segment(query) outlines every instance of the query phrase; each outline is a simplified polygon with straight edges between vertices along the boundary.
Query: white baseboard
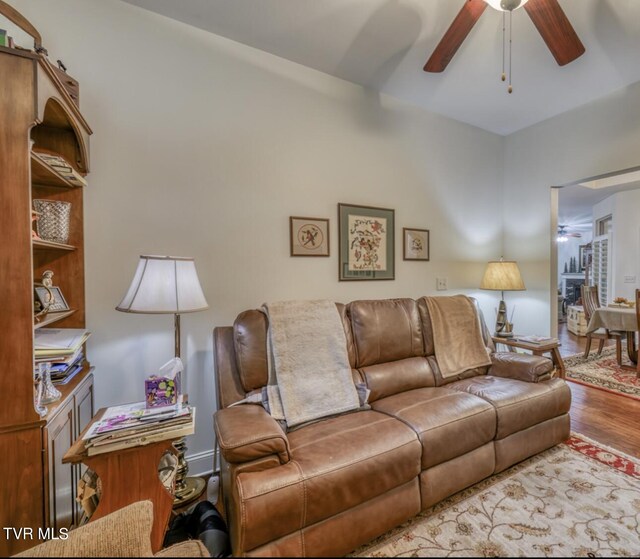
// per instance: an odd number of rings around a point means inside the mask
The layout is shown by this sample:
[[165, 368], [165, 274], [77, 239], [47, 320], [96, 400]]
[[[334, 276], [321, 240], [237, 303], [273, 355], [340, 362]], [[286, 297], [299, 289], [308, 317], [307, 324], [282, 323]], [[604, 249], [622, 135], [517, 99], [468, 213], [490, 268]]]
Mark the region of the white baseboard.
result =
[[214, 462], [214, 449], [192, 454], [186, 456], [189, 466], [189, 476], [201, 476], [210, 474], [213, 472]]

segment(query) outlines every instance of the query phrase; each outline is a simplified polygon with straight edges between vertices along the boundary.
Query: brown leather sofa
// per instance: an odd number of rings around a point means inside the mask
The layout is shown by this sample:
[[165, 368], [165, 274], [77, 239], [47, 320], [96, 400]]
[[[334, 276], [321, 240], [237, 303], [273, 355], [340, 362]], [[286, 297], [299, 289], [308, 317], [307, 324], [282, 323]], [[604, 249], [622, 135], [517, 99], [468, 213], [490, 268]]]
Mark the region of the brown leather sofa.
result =
[[509, 353], [497, 353], [485, 326], [485, 343], [492, 352], [492, 365], [443, 380], [436, 361], [429, 313], [424, 299], [391, 299], [337, 304], [343, 323], [354, 380], [365, 383], [371, 391], [369, 399], [371, 410], [354, 412], [322, 420], [286, 433], [259, 405], [228, 406], [267, 384], [266, 316], [256, 309], [240, 313], [233, 326], [214, 329], [218, 405], [214, 424], [223, 459], [223, 492], [234, 554], [253, 556], [342, 556], [447, 497], [522, 460], [565, 440], [569, 435], [570, 390], [563, 380], [552, 377], [553, 365], [547, 358]]

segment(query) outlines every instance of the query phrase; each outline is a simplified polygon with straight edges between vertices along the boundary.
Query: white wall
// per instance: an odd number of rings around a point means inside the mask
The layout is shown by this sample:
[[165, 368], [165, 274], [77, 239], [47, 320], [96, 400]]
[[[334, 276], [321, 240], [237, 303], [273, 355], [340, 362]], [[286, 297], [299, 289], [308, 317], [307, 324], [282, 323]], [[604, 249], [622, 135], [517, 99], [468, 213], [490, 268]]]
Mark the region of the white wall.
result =
[[614, 280], [612, 292], [613, 297], [624, 297], [630, 300], [635, 300], [635, 290], [640, 287], [640, 190], [621, 192], [614, 195], [615, 203], [613, 226], [613, 260]]
[[617, 297], [624, 297], [630, 300], [635, 300], [635, 289], [640, 288], [640, 190], [633, 190], [614, 194], [594, 206], [594, 221], [612, 215], [612, 230], [610, 234], [610, 246], [611, 270], [609, 298], [610, 301]]
[[[197, 433], [190, 445], [190, 454], [211, 450], [214, 400], [211, 329], [216, 325], [229, 325], [240, 311], [274, 299], [329, 298], [345, 302], [358, 298], [415, 297], [435, 292], [436, 275], [449, 278], [449, 294], [464, 292], [478, 294], [491, 324], [497, 294], [476, 292], [486, 261], [501, 256], [502, 238], [500, 206], [504, 138], [406, 105], [363, 88], [114, 0], [13, 0], [13, 4], [39, 28], [53, 61], [61, 57], [81, 85], [81, 108], [95, 131], [85, 209], [88, 326], [93, 333], [88, 349], [96, 371], [96, 395], [98, 407], [142, 399], [143, 379], [173, 355], [171, 316], [127, 315], [114, 311], [132, 277], [139, 253], [193, 255], [211, 310], [183, 317], [183, 353], [188, 371], [188, 390], [198, 409]], [[394, 208], [396, 212], [396, 281], [339, 283], [338, 268], [337, 202]], [[291, 214], [331, 218], [331, 258], [290, 258], [287, 220]], [[431, 229], [431, 262], [403, 262], [400, 234], [403, 226]], [[212, 467], [209, 456], [194, 467], [197, 471]]]
[[527, 282], [527, 291], [522, 293], [518, 303], [522, 312], [520, 322], [524, 331], [542, 334], [549, 332], [551, 319], [549, 299], [551, 280], [550, 253], [552, 238], [550, 207], [550, 187], [571, 183], [577, 180], [640, 165], [640, 83], [636, 83], [607, 97], [511, 135], [505, 141], [504, 222], [504, 254], [518, 260]]

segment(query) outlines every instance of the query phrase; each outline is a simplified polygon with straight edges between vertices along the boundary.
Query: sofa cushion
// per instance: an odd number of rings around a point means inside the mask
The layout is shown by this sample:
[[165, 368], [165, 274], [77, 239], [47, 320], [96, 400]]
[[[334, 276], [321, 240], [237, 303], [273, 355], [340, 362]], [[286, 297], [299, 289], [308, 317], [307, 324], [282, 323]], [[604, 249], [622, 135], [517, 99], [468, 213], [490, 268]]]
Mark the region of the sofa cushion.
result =
[[415, 431], [422, 444], [422, 470], [454, 458], [477, 448], [494, 439], [496, 428], [496, 414], [492, 406], [480, 398], [443, 388], [422, 388], [394, 395], [374, 402], [372, 406], [375, 410], [392, 416], [405, 423]]
[[424, 357], [415, 357], [406, 359], [364, 367], [360, 371], [365, 383], [370, 391], [369, 399], [370, 403], [385, 397], [409, 390], [425, 387], [435, 386], [433, 374], [428, 362]]
[[348, 313], [350, 318], [356, 349], [356, 366], [361, 367], [423, 355], [423, 342], [420, 318], [416, 302], [411, 299], [390, 299], [384, 300], [354, 301], [348, 305]]
[[347, 510], [412, 480], [420, 474], [421, 446], [414, 432], [400, 421], [375, 411], [363, 411], [343, 415], [313, 423], [288, 433], [292, 460], [285, 465], [258, 472], [239, 473], [236, 478], [237, 502], [242, 509], [236, 512], [242, 520], [242, 526], [251, 528], [238, 536], [240, 549], [248, 550]]
[[565, 381], [556, 378], [543, 382], [533, 383], [507, 378], [500, 378], [486, 375], [463, 380], [447, 385], [447, 389], [472, 394], [485, 400], [495, 407], [497, 414], [497, 430], [496, 439], [500, 439], [549, 419], [568, 413], [571, 402], [571, 392]]

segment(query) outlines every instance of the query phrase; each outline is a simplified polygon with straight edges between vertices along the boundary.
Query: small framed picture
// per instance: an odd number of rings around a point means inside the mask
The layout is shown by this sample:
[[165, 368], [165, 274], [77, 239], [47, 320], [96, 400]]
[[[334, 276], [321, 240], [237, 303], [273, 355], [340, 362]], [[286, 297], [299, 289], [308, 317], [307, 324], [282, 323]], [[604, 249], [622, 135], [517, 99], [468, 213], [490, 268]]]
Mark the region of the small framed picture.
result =
[[588, 266], [588, 253], [587, 249], [588, 245], [579, 245], [579, 257], [578, 261], [579, 265], [579, 271], [581, 272], [585, 271]]
[[429, 230], [412, 228], [403, 228], [403, 259], [411, 261], [429, 261]]
[[43, 286], [36, 286], [35, 288], [36, 298], [41, 307], [41, 310], [47, 309], [47, 312], [57, 312], [70, 310], [70, 309], [59, 287], [53, 287], [47, 288]]
[[290, 256], [321, 256], [326, 257], [330, 256], [329, 227], [329, 219], [291, 216], [290, 219]]

